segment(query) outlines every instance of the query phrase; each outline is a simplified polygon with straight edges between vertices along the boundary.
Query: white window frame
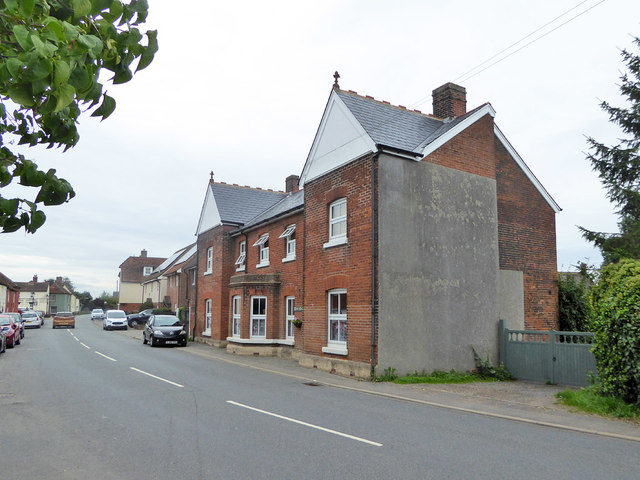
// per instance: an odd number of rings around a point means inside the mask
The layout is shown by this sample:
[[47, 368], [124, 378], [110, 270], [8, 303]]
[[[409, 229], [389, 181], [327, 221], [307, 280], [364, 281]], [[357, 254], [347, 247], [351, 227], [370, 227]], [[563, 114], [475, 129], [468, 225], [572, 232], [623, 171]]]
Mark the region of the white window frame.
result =
[[192, 280], [191, 284], [194, 285], [196, 284], [196, 270], [194, 267], [191, 271], [191, 280]]
[[289, 225], [279, 237], [280, 238], [285, 238], [285, 256], [282, 260], [282, 262], [292, 261], [296, 259], [296, 240], [295, 236], [296, 224]]
[[[347, 199], [343, 197], [329, 204], [329, 241], [323, 245], [324, 248], [328, 248], [333, 246], [345, 244], [348, 242], [347, 237], [347, 230], [348, 226], [347, 221]], [[334, 216], [334, 208], [344, 205], [344, 215]], [[334, 227], [339, 224], [344, 224], [344, 233], [334, 234]]]
[[285, 299], [285, 313], [286, 335], [286, 339], [294, 339], [294, 334], [295, 328], [293, 322], [295, 319], [295, 297], [291, 296], [287, 296]]
[[[328, 300], [327, 311], [328, 319], [327, 328], [328, 326], [327, 343], [327, 347], [323, 347], [322, 350], [325, 353], [329, 353], [341, 355], [346, 355], [348, 352], [347, 348], [348, 334], [348, 319], [347, 315], [348, 301], [347, 306], [344, 310], [344, 313], [340, 313], [341, 308], [340, 301], [340, 297], [338, 297], [338, 312], [332, 312], [332, 296], [337, 295], [347, 295], [347, 289], [335, 289], [329, 291], [327, 296]], [[343, 340], [332, 339], [332, 322], [337, 322], [337, 331], [339, 336], [342, 328], [344, 328], [345, 332]]]
[[246, 267], [246, 241], [242, 241], [239, 245], [239, 255], [235, 263], [235, 265], [237, 265], [236, 271], [244, 271]]
[[[250, 317], [250, 338], [266, 338], [267, 314], [267, 296], [251, 296]], [[254, 308], [256, 305], [256, 300], [258, 307], [262, 299], [264, 302], [264, 313], [255, 313]], [[256, 326], [257, 321], [257, 328], [253, 328]]]
[[143, 276], [148, 276], [152, 273], [153, 269], [153, 267], [149, 266], [144, 266], [143, 269]]
[[256, 268], [260, 268], [264, 267], [269, 266], [269, 233], [264, 233], [259, 238], [253, 245], [259, 247], [259, 262], [256, 266]]
[[212, 273], [213, 259], [213, 247], [209, 247], [207, 250], [207, 254], [206, 261], [207, 261], [206, 266], [206, 270], [203, 275], [207, 275]]
[[241, 296], [232, 296], [232, 337], [236, 338], [240, 337], [241, 317]]
[[203, 331], [203, 335], [210, 336], [211, 336], [212, 311], [212, 303], [211, 299], [207, 299], [205, 302], [205, 330]]

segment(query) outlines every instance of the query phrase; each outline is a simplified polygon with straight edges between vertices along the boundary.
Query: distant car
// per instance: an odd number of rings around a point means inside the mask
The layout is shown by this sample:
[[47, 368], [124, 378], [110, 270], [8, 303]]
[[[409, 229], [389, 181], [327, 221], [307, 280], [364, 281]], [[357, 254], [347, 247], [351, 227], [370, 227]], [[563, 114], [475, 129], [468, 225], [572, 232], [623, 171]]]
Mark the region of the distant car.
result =
[[154, 309], [147, 309], [138, 313], [129, 315], [127, 316], [128, 326], [133, 327], [138, 324], [145, 324], [150, 317], [153, 313]]
[[24, 338], [24, 323], [22, 319], [21, 314], [16, 312], [9, 312], [5, 314], [12, 316], [13, 317], [15, 322], [20, 326], [20, 339]]
[[101, 309], [93, 309], [91, 313], [91, 320], [98, 319], [104, 319], [104, 311]]
[[22, 317], [23, 323], [26, 328], [40, 328], [42, 324], [42, 320], [38, 314], [34, 311], [28, 311], [26, 310], [22, 312]]
[[168, 345], [174, 345], [187, 346], [187, 336], [186, 327], [178, 317], [174, 315], [152, 315], [145, 325], [143, 332], [143, 344], [149, 344], [153, 347], [161, 344]]
[[57, 327], [62, 326], [73, 328], [75, 328], [75, 317], [72, 312], [59, 312], [55, 314], [52, 323], [52, 329]]
[[10, 348], [12, 348], [16, 345], [20, 344], [20, 328], [14, 321], [12, 317], [6, 314], [0, 314], [0, 329], [3, 330], [6, 337], [7, 345]]
[[4, 332], [5, 331], [0, 330], [0, 353], [6, 352], [6, 338]]
[[107, 310], [104, 317], [103, 322], [103, 330], [121, 329], [128, 330], [127, 318], [125, 312], [121, 310]]

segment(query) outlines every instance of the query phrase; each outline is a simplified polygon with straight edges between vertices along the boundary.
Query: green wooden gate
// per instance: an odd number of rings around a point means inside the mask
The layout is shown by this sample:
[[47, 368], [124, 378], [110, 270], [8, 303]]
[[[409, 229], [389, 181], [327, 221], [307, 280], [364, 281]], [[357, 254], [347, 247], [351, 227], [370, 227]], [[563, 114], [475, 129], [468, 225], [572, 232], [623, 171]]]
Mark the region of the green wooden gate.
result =
[[505, 320], [500, 320], [499, 324], [500, 342], [500, 361], [515, 377], [520, 379], [580, 386], [588, 386], [590, 377], [597, 373], [595, 358], [591, 350], [594, 334], [586, 332], [574, 332], [515, 330], [506, 329]]

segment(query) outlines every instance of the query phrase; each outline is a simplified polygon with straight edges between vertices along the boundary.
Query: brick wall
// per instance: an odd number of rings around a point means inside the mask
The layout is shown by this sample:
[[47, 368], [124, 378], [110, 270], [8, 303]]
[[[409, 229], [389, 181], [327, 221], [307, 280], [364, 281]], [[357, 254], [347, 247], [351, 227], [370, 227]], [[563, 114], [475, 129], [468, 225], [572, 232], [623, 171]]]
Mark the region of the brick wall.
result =
[[[241, 338], [250, 338], [250, 297], [260, 295], [267, 297], [267, 312], [266, 339], [284, 339], [286, 335], [285, 303], [283, 299], [287, 296], [294, 296], [296, 305], [302, 305], [303, 240], [305, 232], [302, 212], [298, 213], [257, 228], [234, 238], [232, 254], [233, 262], [238, 258], [240, 251], [240, 243], [246, 240], [246, 253], [245, 270], [241, 272], [234, 271], [233, 284], [229, 294], [228, 327], [231, 333], [232, 316], [231, 299], [234, 295], [242, 295], [241, 320]], [[296, 259], [282, 262], [286, 257], [286, 238], [278, 238], [290, 224], [296, 224]], [[269, 265], [258, 268], [260, 247], [253, 246], [260, 236], [269, 233]], [[246, 283], [243, 277], [247, 278]]]
[[494, 125], [493, 118], [487, 114], [482, 118], [436, 150], [427, 156], [423, 160], [465, 172], [492, 178], [496, 177], [495, 149], [493, 140], [494, 134]]
[[[229, 311], [228, 296], [228, 285], [230, 276], [235, 272], [233, 253], [233, 241], [228, 232], [233, 231], [234, 227], [221, 225], [214, 228], [198, 236], [198, 269], [197, 294], [196, 337], [202, 336], [205, 324], [205, 303], [208, 298], [212, 301], [211, 339], [215, 341], [224, 341], [228, 335], [228, 324], [227, 320]], [[213, 266], [211, 274], [207, 274], [207, 251], [208, 247], [213, 247]]]
[[524, 273], [525, 329], [545, 330], [558, 328], [558, 299], [555, 218], [555, 213], [506, 150], [500, 141], [496, 138], [495, 145], [498, 169], [497, 174], [499, 254], [500, 268], [506, 270], [518, 270]]
[[[372, 260], [371, 241], [372, 206], [371, 179], [372, 156], [369, 155], [305, 184], [304, 290], [303, 335], [303, 350], [308, 353], [320, 355], [334, 356], [322, 353], [322, 348], [327, 346], [328, 336], [328, 289], [347, 288], [347, 307], [348, 329], [347, 340], [348, 356], [337, 355], [336, 358], [370, 363], [371, 353], [371, 264]], [[329, 240], [329, 203], [343, 196], [347, 198], [347, 232], [348, 244], [324, 248], [323, 244]]]

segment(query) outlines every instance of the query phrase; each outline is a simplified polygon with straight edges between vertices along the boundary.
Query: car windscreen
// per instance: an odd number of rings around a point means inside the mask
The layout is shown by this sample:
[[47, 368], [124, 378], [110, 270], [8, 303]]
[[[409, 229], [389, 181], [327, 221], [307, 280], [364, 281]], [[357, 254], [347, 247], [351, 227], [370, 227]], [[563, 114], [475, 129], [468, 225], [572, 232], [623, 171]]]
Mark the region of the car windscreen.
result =
[[155, 318], [154, 325], [157, 326], [179, 326], [181, 325], [180, 321], [177, 317], [173, 316], [156, 316]]
[[107, 316], [110, 318], [126, 318], [126, 314], [124, 312], [120, 311], [116, 311], [112, 312], [107, 312]]
[[8, 317], [0, 317], [0, 326], [10, 326], [11, 324], [11, 319]]

